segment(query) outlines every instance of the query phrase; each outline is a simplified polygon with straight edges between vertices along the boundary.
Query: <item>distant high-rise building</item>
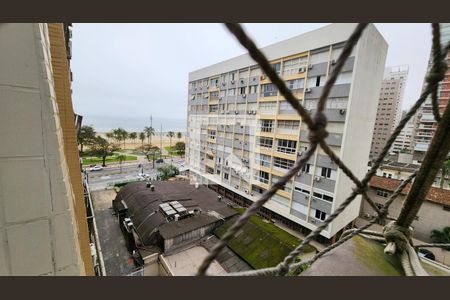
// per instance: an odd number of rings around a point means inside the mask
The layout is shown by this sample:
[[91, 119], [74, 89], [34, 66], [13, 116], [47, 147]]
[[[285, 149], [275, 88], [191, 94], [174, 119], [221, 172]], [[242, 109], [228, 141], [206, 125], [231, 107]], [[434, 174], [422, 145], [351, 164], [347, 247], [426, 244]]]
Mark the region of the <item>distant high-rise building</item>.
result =
[[[434, 116], [432, 110], [432, 106], [431, 97], [429, 96], [419, 110], [417, 116], [414, 140], [414, 160], [419, 163], [422, 161], [428, 148], [437, 126], [437, 124], [434, 120]], [[446, 106], [447, 106], [450, 94], [450, 68], [448, 68], [445, 77], [439, 85], [438, 92], [439, 111], [442, 114]], [[444, 46], [450, 41], [450, 23], [441, 23], [441, 45]], [[432, 66], [432, 52], [431, 50], [428, 65], [428, 72]], [[450, 65], [450, 51], [446, 56], [447, 65]], [[424, 81], [424, 86], [426, 85], [426, 81]]]
[[[391, 152], [398, 153], [403, 152], [412, 153], [413, 142], [415, 126], [415, 121], [416, 123], [415, 116], [408, 121], [395, 140], [392, 148]], [[406, 111], [405, 110], [402, 114], [402, 119], [406, 113]]]
[[400, 120], [401, 114], [401, 107], [408, 71], [408, 66], [386, 67], [380, 91], [376, 119], [373, 134], [371, 150], [371, 158], [376, 158], [380, 153], [384, 147], [388, 139]]
[[[187, 159], [193, 181], [206, 183], [215, 188], [226, 197], [244, 206], [248, 206], [256, 200], [288, 171], [309, 146], [308, 131], [301, 118], [247, 53], [239, 56], [190, 73], [189, 78]], [[387, 44], [374, 25], [369, 25], [351, 54], [332, 89], [324, 112], [328, 119], [328, 143], [337, 155], [360, 177], [365, 175], [377, 104], [387, 50]], [[353, 183], [321, 149], [317, 149], [304, 168], [268, 201], [260, 212], [264, 216], [307, 234], [326, 219], [352, 192]], [[344, 44], [355, 28], [356, 24], [333, 24], [305, 34], [262, 48], [274, 68], [305, 107], [313, 114], [326, 81], [343, 49]], [[321, 234], [327, 239], [333, 239], [335, 235], [359, 215], [360, 196], [332, 223]]]

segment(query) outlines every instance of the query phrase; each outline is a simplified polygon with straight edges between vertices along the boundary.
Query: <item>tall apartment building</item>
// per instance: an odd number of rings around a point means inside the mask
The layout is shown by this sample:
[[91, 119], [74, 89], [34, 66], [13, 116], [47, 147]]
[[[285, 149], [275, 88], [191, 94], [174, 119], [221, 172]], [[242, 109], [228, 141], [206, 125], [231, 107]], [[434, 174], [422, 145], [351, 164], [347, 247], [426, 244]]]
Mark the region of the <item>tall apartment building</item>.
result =
[[[307, 127], [249, 55], [245, 54], [189, 73], [187, 159], [193, 181], [211, 185], [226, 196], [247, 207], [292, 167], [295, 162], [309, 146]], [[364, 176], [369, 156], [372, 129], [375, 122], [376, 109], [387, 50], [387, 43], [373, 25], [369, 25], [366, 29], [340, 74], [327, 102], [325, 113], [328, 119], [328, 136], [326, 140], [338, 156], [359, 176]], [[326, 155], [322, 150], [318, 149], [303, 170], [265, 204], [260, 214], [283, 223], [306, 234], [317, 226], [342, 203], [351, 192], [353, 184]], [[275, 69], [304, 106], [313, 114], [326, 81], [343, 48], [344, 43], [354, 30], [356, 24], [333, 24], [311, 32], [262, 48]], [[340, 216], [321, 233], [324, 238], [329, 239], [358, 216], [361, 200], [359, 196]]]
[[382, 150], [391, 134], [400, 121], [401, 113], [401, 106], [406, 80], [408, 73], [408, 66], [386, 67], [380, 91], [376, 119], [373, 134], [372, 145], [370, 154], [372, 158], [376, 158]]
[[71, 97], [71, 76], [69, 62], [71, 56], [70, 45], [70, 29], [61, 23], [51, 24], [0, 24], [0, 138], [2, 142], [0, 146], [0, 275], [94, 275], [86, 210], [77, 145], [74, 116]]
[[[414, 160], [419, 163], [422, 161], [428, 148], [437, 126], [433, 116], [431, 99], [429, 96], [428, 98], [421, 107], [418, 112], [414, 140]], [[439, 85], [438, 94], [439, 111], [442, 113], [447, 105], [450, 94], [450, 68], [448, 68], [444, 79]], [[441, 45], [444, 46], [450, 41], [450, 23], [441, 23]], [[430, 50], [430, 56], [428, 66], [428, 71], [432, 68], [432, 53]], [[446, 58], [448, 67], [450, 65], [450, 52], [448, 52]], [[426, 85], [426, 81], [424, 81], [424, 86]]]
[[[403, 151], [403, 152], [412, 153], [413, 145], [413, 141], [415, 129], [415, 123], [416, 121], [415, 116], [409, 120], [399, 134], [395, 140], [392, 147], [391, 152], [395, 153], [399, 153]], [[402, 115], [402, 119], [406, 114], [406, 111], [403, 111]]]

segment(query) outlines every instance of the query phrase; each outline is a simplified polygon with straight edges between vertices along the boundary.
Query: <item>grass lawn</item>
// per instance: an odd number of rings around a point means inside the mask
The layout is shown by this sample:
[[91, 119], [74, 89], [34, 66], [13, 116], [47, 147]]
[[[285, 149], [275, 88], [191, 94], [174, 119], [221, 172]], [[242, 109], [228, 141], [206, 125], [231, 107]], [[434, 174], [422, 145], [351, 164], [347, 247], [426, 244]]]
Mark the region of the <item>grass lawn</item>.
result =
[[[102, 164], [102, 158], [98, 157], [84, 157], [83, 160], [83, 165], [100, 164]], [[119, 156], [115, 155], [114, 156], [110, 156], [106, 157], [106, 161], [105, 162], [106, 164], [111, 163], [119, 162], [119, 161], [117, 157]], [[137, 160], [137, 156], [130, 155], [126, 155], [125, 161], [132, 161]]]
[[170, 146], [166, 146], [166, 147], [163, 148], [169, 153], [170, 156], [170, 154], [174, 156], [179, 156], [178, 152], [173, 145], [171, 148]]
[[[255, 269], [277, 266], [276, 265], [280, 262], [296, 247], [301, 243], [301, 240], [278, 227], [268, 222], [260, 216], [253, 215], [250, 220], [227, 245], [236, 253]], [[233, 218], [225, 223], [225, 224], [214, 231], [219, 238], [223, 236], [228, 228], [233, 224], [236, 218]], [[313, 252], [317, 250], [312, 246], [308, 245], [304, 248], [304, 252]], [[237, 211], [241, 214], [244, 212], [245, 208], [238, 208]]]

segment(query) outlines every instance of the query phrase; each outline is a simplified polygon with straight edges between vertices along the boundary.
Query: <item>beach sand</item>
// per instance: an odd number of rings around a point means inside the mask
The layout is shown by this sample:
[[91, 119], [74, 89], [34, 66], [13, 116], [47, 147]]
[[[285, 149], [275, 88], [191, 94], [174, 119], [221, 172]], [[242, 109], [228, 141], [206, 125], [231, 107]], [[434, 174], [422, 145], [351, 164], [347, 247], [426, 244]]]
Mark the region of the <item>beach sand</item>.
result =
[[[138, 138], [134, 141], [128, 138], [125, 142], [125, 149], [124, 147], [124, 143], [122, 140], [120, 143], [120, 147], [123, 149], [128, 150], [132, 150], [142, 146], [142, 141]], [[163, 135], [162, 140], [160, 136], [153, 136], [151, 137], [151, 141], [152, 145], [156, 146], [160, 148], [161, 148], [161, 142], [162, 144], [163, 149], [164, 148], [170, 145], [170, 140], [167, 136]], [[172, 146], [173, 146], [178, 142], [186, 142], [184, 133], [183, 132], [182, 138], [178, 139], [176, 136], [172, 138]], [[106, 139], [106, 133], [100, 133], [100, 132], [96, 134], [99, 135]], [[147, 136], [143, 142], [145, 146], [147, 144], [149, 143]], [[112, 139], [109, 141], [113, 141]]]

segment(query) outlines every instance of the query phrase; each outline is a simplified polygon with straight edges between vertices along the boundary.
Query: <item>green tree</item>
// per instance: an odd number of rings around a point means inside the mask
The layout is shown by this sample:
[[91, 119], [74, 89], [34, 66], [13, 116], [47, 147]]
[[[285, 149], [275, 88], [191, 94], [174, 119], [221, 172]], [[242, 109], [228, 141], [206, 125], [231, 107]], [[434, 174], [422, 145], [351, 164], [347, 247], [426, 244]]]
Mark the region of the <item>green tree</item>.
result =
[[146, 136], [144, 132], [140, 132], [142, 133], [139, 133], [139, 139], [141, 140], [142, 146], [143, 148], [144, 146], [144, 140]]
[[114, 138], [114, 136], [113, 132], [108, 132], [107, 131], [106, 136], [108, 140], [109, 141]]
[[96, 134], [96, 133], [93, 127], [85, 125], [81, 127], [80, 132], [78, 136], [78, 143], [80, 146], [80, 153], [83, 154], [83, 146], [92, 144], [95, 138]]
[[177, 132], [177, 134], [176, 134], [178, 139], [181, 139], [182, 137], [182, 133], [181, 132]]
[[129, 135], [129, 137], [132, 141], [133, 139], [133, 146], [135, 143], [135, 141], [137, 137], [137, 133], [135, 132], [131, 132]]
[[129, 133], [125, 130], [124, 129], [119, 127], [120, 128], [114, 129], [113, 130], [113, 134], [115, 138], [118, 142], [123, 141], [124, 145], [123, 149], [124, 148], [125, 150], [125, 142], [129, 135]]
[[114, 151], [117, 151], [119, 148], [117, 144], [108, 142], [108, 141], [100, 136], [96, 136], [90, 148], [90, 153], [94, 156], [102, 158], [103, 161], [102, 166], [105, 167], [106, 165], [106, 157], [109, 156], [113, 155]]
[[450, 172], [450, 159], [444, 162], [441, 168], [440, 185], [441, 188], [443, 188], [445, 182], [450, 185], [450, 178], [449, 180]]
[[174, 146], [175, 151], [179, 154], [178, 155], [182, 157], [185, 153], [185, 143], [183, 142], [177, 142]]
[[[450, 227], [444, 227], [442, 231], [436, 229], [431, 231], [431, 233], [430, 237], [433, 242], [436, 243], [450, 244]], [[450, 251], [450, 247], [442, 247], [446, 250]]]
[[148, 139], [148, 142], [151, 146], [151, 136], [154, 136], [155, 135], [155, 131], [153, 127], [148, 127], [150, 126], [146, 127], [145, 126], [144, 130], [143, 130], [146, 135]]
[[165, 166], [157, 168], [158, 174], [161, 180], [167, 180], [172, 177], [174, 177], [177, 175], [179, 175], [179, 169], [176, 167], [172, 165], [168, 165], [170, 166]]

